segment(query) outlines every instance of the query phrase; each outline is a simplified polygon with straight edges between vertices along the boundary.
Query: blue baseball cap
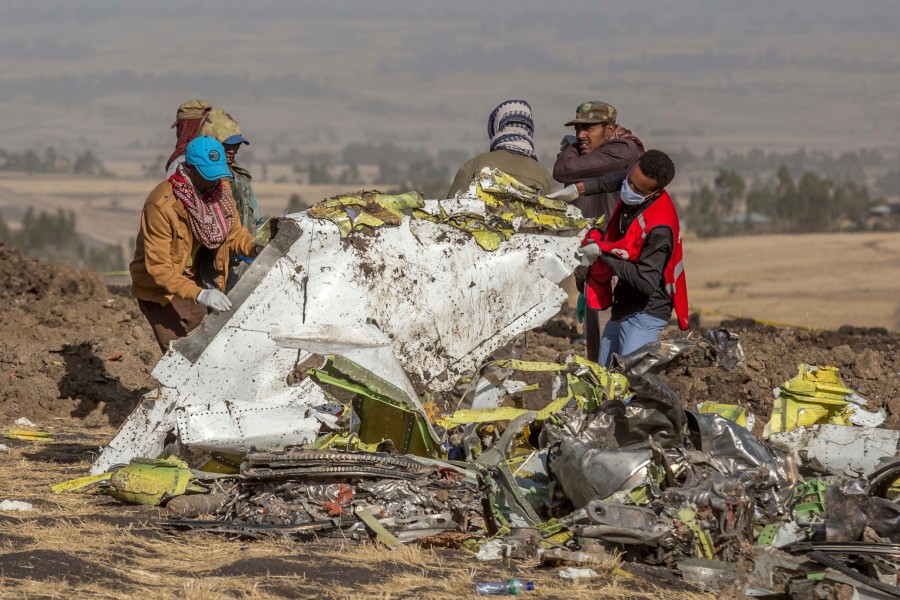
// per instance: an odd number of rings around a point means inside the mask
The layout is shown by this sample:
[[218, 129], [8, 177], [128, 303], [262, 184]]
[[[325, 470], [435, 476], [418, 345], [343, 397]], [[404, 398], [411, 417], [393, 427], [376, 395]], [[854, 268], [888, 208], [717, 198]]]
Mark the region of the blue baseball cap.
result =
[[250, 143], [243, 135], [239, 134], [235, 134], [222, 141], [223, 145], [234, 145], [243, 143], [249, 145]]
[[214, 138], [206, 136], [200, 136], [191, 141], [187, 146], [185, 154], [185, 161], [195, 168], [203, 178], [209, 181], [213, 181], [233, 176], [227, 165], [224, 148], [222, 144]]

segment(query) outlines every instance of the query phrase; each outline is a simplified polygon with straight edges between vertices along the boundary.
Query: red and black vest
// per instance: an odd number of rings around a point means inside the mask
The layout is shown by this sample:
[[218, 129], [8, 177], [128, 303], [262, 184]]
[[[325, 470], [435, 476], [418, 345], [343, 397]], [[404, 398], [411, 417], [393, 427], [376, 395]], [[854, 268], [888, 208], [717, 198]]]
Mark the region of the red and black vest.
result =
[[[592, 228], [581, 243], [596, 242], [602, 251], [633, 262], [637, 261], [649, 232], [656, 227], [665, 226], [672, 230], [674, 246], [664, 272], [666, 290], [673, 302], [674, 311], [678, 319], [680, 329], [687, 330], [689, 316], [687, 290], [683, 262], [683, 250], [678, 216], [674, 204], [665, 190], [658, 199], [636, 216], [623, 236], [620, 230], [620, 222], [624, 203], [620, 201], [615, 208], [605, 233]], [[611, 280], [615, 273], [599, 258], [590, 268], [585, 287], [585, 294], [588, 306], [598, 311], [611, 307], [613, 299]]]

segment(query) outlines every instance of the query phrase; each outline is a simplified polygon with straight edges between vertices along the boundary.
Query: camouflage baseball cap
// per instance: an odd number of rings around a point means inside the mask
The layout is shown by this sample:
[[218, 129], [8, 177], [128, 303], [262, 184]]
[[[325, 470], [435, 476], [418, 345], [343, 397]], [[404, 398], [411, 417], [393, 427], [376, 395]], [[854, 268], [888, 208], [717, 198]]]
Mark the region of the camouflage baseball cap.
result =
[[241, 133], [240, 127], [230, 114], [223, 110], [219, 109], [213, 109], [208, 114], [198, 133], [201, 136], [208, 136], [214, 138], [223, 144], [235, 144], [244, 143], [249, 145], [249, 141], [246, 140]]
[[212, 104], [208, 101], [203, 99], [192, 99], [181, 104], [178, 108], [175, 122], [170, 127], [175, 128], [178, 121], [185, 120], [200, 119], [212, 108]]
[[601, 101], [589, 101], [581, 104], [576, 110], [576, 118], [566, 123], [565, 126], [571, 126], [577, 124], [594, 124], [601, 123], [616, 124], [617, 110], [611, 105]]

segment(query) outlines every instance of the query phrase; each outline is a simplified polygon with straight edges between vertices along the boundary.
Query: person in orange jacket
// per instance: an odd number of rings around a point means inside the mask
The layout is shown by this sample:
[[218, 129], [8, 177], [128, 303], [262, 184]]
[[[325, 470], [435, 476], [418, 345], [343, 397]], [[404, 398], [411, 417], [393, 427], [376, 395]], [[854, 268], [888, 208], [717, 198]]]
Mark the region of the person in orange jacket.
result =
[[143, 207], [134, 258], [130, 265], [132, 280], [132, 293], [138, 300], [139, 308], [148, 320], [162, 350], [166, 351], [173, 340], [181, 338], [200, 325], [209, 310], [228, 311], [232, 304], [224, 292], [230, 252], [254, 258], [259, 250], [249, 232], [240, 222], [228, 179], [231, 175], [222, 143], [210, 137], [202, 136], [194, 139], [187, 145], [184, 162], [178, 165], [173, 174], [151, 192]]

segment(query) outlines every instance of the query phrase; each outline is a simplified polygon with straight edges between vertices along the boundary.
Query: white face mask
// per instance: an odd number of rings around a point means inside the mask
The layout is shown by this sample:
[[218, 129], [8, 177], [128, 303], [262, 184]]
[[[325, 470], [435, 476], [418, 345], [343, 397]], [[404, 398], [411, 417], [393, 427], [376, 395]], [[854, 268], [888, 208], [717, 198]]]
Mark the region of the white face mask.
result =
[[636, 193], [630, 186], [627, 177], [623, 182], [620, 194], [620, 197], [623, 202], [628, 205], [633, 206], [643, 203], [647, 198]]

